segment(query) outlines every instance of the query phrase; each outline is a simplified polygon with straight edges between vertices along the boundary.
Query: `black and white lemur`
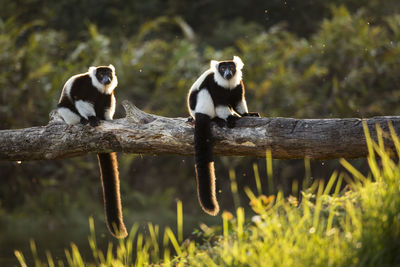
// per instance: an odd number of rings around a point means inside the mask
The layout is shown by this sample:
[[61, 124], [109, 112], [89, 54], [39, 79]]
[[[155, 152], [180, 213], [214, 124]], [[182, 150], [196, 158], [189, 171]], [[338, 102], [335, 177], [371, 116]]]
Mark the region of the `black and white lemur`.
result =
[[234, 128], [236, 120], [240, 118], [238, 115], [243, 116], [255, 116], [259, 117], [259, 113], [249, 113], [245, 98], [245, 90], [242, 78], [242, 69], [244, 65], [240, 57], [234, 56], [233, 60], [219, 61], [211, 60], [209, 69], [204, 72], [195, 82], [190, 89], [187, 100], [188, 108], [191, 115], [195, 121], [194, 137], [195, 159], [195, 168], [197, 184], [198, 199], [203, 210], [210, 215], [216, 215], [219, 211], [219, 206], [216, 197], [215, 175], [213, 157], [213, 139], [211, 129], [211, 121], [215, 122], [221, 127], [226, 125], [230, 128]]
[[[80, 123], [85, 124], [89, 123], [93, 127], [100, 125], [100, 120], [112, 120], [115, 112], [115, 101], [114, 91], [118, 83], [115, 73], [115, 69], [113, 65], [106, 66], [90, 67], [87, 73], [75, 75], [68, 79], [63, 88], [61, 96], [57, 107], [58, 112], [67, 124], [72, 125]], [[107, 225], [111, 233], [118, 238], [123, 238], [127, 236], [127, 232], [122, 217], [122, 208], [120, 196], [120, 186], [117, 157], [115, 152], [110, 153], [101, 153], [97, 155], [100, 169]]]

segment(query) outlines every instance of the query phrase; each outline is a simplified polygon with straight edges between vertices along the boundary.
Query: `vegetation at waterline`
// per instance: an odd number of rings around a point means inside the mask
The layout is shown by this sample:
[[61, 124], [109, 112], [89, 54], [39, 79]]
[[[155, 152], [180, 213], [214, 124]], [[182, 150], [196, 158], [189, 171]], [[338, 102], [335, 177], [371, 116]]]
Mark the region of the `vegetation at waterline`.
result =
[[[251, 220], [246, 220], [244, 207], [238, 207], [235, 216], [228, 212], [222, 213], [222, 225], [209, 227], [203, 224], [201, 235], [203, 239], [201, 243], [190, 239], [182, 240], [182, 202], [177, 203], [177, 229], [176, 234], [167, 226], [162, 234], [159, 227], [149, 223], [146, 231], [139, 231], [137, 224], [132, 228], [128, 238], [120, 241], [119, 245], [114, 249], [111, 243], [106, 251], [97, 249], [92, 218], [90, 222], [91, 234], [89, 242], [93, 254], [91, 259], [86, 259], [81, 255], [77, 246], [73, 243], [70, 249], [65, 249], [65, 259], [55, 261], [50, 252], [45, 252], [46, 260], [42, 262], [39, 258], [39, 254], [33, 240], [31, 246], [36, 266], [128, 266], [298, 266], [396, 266], [400, 264], [400, 164], [392, 160], [389, 152], [385, 151], [382, 133], [378, 127], [379, 142], [375, 143], [369, 139], [368, 143], [369, 155], [368, 159], [370, 170], [367, 178], [342, 158], [341, 163], [351, 174], [334, 172], [325, 186], [323, 179], [314, 183], [307, 189], [303, 191], [301, 201], [293, 196], [286, 198], [281, 194], [265, 196], [260, 185], [255, 193], [245, 188], [252, 211]], [[400, 157], [400, 141], [392, 131], [391, 135], [395, 143], [398, 157]], [[15, 254], [22, 266], [26, 266], [23, 254], [17, 250]], [[257, 184], [261, 185], [258, 172], [255, 168], [255, 179]], [[342, 189], [342, 183], [345, 179], [349, 185]]]

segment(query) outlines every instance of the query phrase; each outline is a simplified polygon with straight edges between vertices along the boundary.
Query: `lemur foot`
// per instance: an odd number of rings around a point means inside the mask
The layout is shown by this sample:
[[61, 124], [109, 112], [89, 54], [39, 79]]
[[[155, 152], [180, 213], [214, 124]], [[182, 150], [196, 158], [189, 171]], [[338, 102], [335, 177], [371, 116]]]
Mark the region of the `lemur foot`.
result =
[[211, 121], [215, 122], [219, 127], [225, 127], [227, 124], [227, 122], [223, 119], [216, 117], [211, 120]]
[[84, 125], [86, 125], [90, 122], [88, 120], [82, 117], [80, 120], [80, 123]]
[[89, 123], [92, 127], [95, 127], [100, 125], [100, 122], [99, 118], [98, 118], [94, 116], [90, 116], [88, 119]]
[[193, 117], [191, 115], [189, 118], [188, 116], [186, 123], [192, 125], [192, 127], [195, 123], [194, 124], [195, 121]]
[[230, 128], [234, 128], [236, 124], [236, 121], [241, 117], [230, 115], [229, 115], [227, 119], [227, 127]]

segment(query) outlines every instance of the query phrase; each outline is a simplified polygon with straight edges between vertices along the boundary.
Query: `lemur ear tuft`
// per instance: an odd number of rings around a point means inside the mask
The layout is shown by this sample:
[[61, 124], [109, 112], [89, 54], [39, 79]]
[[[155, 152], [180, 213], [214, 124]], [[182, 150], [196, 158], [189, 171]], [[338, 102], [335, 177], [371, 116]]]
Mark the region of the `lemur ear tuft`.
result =
[[213, 69], [215, 69], [216, 71], [217, 67], [217, 66], [219, 62], [215, 60], [211, 60], [210, 64], [210, 68]]
[[89, 66], [88, 72], [91, 73], [95, 73], [96, 69], [96, 67], [92, 66], [90, 68]]
[[236, 65], [236, 67], [239, 71], [240, 70], [243, 68], [244, 64], [240, 57], [236, 56], [233, 57], [233, 61]]
[[111, 64], [110, 63], [108, 67], [114, 72], [115, 72], [115, 67]]

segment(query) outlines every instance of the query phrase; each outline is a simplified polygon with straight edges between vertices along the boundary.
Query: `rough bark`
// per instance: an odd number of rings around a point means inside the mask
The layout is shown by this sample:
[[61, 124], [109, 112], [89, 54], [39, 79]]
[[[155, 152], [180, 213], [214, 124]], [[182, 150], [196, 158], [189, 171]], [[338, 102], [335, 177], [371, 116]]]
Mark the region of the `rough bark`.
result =
[[[112, 151], [130, 153], [169, 154], [193, 155], [193, 124], [188, 122], [187, 118], [168, 118], [146, 113], [138, 109], [127, 101], [123, 101], [123, 105], [127, 114], [125, 118], [102, 122], [100, 126], [94, 128], [88, 125], [82, 125], [70, 126], [66, 125], [54, 110], [50, 115], [51, 119], [48, 125], [44, 126], [13, 130], [0, 130], [0, 160], [27, 161], [25, 160], [57, 159], [71, 157], [92, 153], [108, 152]], [[312, 159], [353, 158], [364, 157], [368, 155], [362, 121], [366, 122], [373, 137], [376, 138], [376, 124], [380, 125], [384, 132], [389, 133], [388, 122], [391, 121], [396, 133], [400, 135], [400, 117], [392, 116], [390, 117], [376, 117], [365, 119], [354, 118], [338, 119], [303, 119], [281, 118], [252, 118], [248, 117], [238, 120], [238, 126], [232, 129], [213, 126], [213, 133], [215, 137], [215, 147], [214, 151], [216, 155], [231, 155], [265, 157], [266, 150], [271, 150], [273, 158], [286, 159], [302, 158], [307, 157]], [[385, 134], [384, 138], [387, 148], [394, 149], [389, 134]]]

